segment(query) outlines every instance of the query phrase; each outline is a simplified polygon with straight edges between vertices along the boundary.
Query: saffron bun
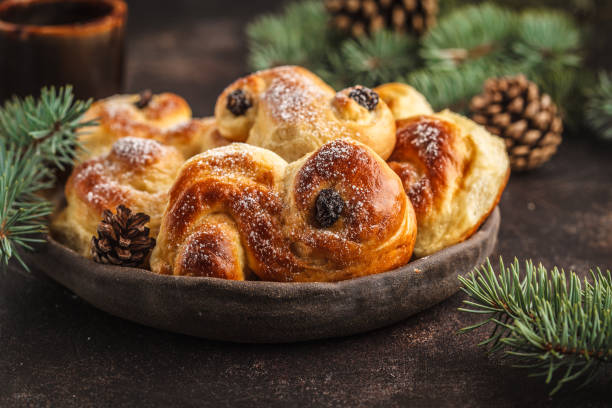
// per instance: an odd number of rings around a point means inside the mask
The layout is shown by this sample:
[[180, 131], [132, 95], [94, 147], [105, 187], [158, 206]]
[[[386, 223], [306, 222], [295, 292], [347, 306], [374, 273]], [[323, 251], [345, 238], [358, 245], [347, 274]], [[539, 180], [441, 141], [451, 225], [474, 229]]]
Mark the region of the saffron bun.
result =
[[427, 115], [435, 113], [425, 97], [415, 89], [407, 84], [399, 83], [387, 83], [374, 88], [374, 89], [391, 110], [396, 120], [403, 119], [418, 115]]
[[86, 113], [83, 120], [88, 121], [92, 120], [96, 122], [95, 126], [85, 128], [83, 133], [78, 137], [83, 148], [78, 155], [78, 159], [82, 161], [108, 153], [114, 142], [123, 137], [136, 137], [156, 140], [165, 145], [174, 146], [186, 159], [206, 149], [220, 146], [230, 143], [218, 133], [214, 118], [197, 119], [192, 117], [191, 109], [185, 100], [176, 94], [168, 93], [162, 93], [151, 97], [147, 104], [139, 105], [140, 95], [117, 95], [94, 102]]
[[124, 204], [134, 212], [144, 212], [150, 216], [150, 233], [154, 238], [158, 232], [162, 214], [167, 201], [167, 194], [184, 160], [181, 154], [173, 147], [164, 145], [154, 140], [130, 137], [118, 139], [107, 154], [82, 162], [74, 168], [65, 186], [66, 207], [52, 220], [51, 229], [52, 233], [58, 240], [85, 257], [91, 257], [90, 244], [105, 209], [114, 211], [119, 204]]
[[437, 114], [415, 116], [397, 121], [397, 143], [394, 151], [388, 161], [389, 166], [400, 176], [406, 192], [412, 203], [417, 217], [418, 233], [414, 251], [415, 257], [423, 257], [464, 240], [474, 233], [497, 205], [508, 179], [510, 171], [509, 160], [503, 140], [493, 135], [471, 120], [447, 110]]
[[163, 274], [213, 277], [236, 280], [253, 279], [287, 282], [337, 281], [386, 271], [399, 267], [410, 260], [416, 235], [416, 222], [414, 212], [399, 178], [375, 152], [361, 143], [349, 138], [339, 138], [326, 143], [300, 160], [289, 163], [272, 151], [248, 144], [238, 143], [204, 152], [185, 162], [171, 190], [151, 260], [151, 271]]
[[387, 105], [370, 89], [358, 86], [336, 92], [313, 73], [303, 68], [294, 66], [283, 66], [254, 73], [236, 81], [226, 88], [218, 98], [215, 108], [215, 116], [219, 130], [222, 136], [233, 141], [242, 142], [271, 150], [290, 162], [314, 151], [329, 141], [343, 137], [348, 137], [365, 144], [385, 159], [391, 154], [395, 143], [395, 120]]

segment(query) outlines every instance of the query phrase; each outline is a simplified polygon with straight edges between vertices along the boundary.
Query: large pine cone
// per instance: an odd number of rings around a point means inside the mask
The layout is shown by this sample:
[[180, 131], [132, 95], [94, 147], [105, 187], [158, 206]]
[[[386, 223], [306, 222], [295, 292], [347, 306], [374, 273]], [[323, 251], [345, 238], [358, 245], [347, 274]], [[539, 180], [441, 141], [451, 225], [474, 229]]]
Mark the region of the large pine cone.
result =
[[387, 28], [401, 33], [405, 32], [418, 35], [422, 35], [435, 24], [438, 10], [438, 0], [325, 0], [325, 5], [332, 18], [332, 25], [341, 31], [356, 37], [365, 34], [370, 34], [383, 28]]
[[155, 245], [155, 239], [149, 236], [149, 229], [144, 225], [150, 221], [150, 216], [143, 213], [132, 214], [131, 210], [123, 205], [118, 205], [115, 215], [108, 209], [104, 211], [102, 220], [97, 229], [98, 237], [92, 237], [92, 254], [94, 261], [99, 263], [133, 267], [140, 267], [145, 266], [150, 252]]
[[533, 169], [540, 166], [546, 162], [555, 154], [562, 139], [563, 123], [556, 106], [549, 95], [540, 93], [538, 86], [522, 75], [512, 77], [494, 78], [485, 81], [483, 93], [474, 97], [470, 105], [473, 120], [484, 126], [492, 133], [505, 139], [513, 170], [521, 171]]

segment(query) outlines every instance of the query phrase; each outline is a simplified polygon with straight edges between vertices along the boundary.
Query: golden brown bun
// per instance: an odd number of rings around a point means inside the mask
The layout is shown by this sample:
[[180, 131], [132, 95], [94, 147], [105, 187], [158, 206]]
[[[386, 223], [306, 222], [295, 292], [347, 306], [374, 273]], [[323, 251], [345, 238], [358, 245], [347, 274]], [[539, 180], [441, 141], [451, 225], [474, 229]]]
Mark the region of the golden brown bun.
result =
[[[315, 150], [327, 142], [342, 137], [349, 137], [365, 144], [385, 159], [391, 154], [395, 141], [395, 122], [391, 112], [383, 101], [379, 101], [371, 111], [347, 96], [355, 88], [349, 88], [337, 93], [314, 74], [304, 68], [292, 66], [287, 66], [261, 71], [235, 81], [218, 98], [215, 109], [215, 116], [222, 136], [233, 141], [244, 142], [271, 150], [290, 162], [295, 160]], [[237, 91], [243, 91], [249, 106], [243, 113], [233, 113], [228, 107], [228, 97]]]
[[474, 233], [498, 203], [509, 176], [509, 161], [503, 140], [492, 135], [473, 121], [449, 111], [445, 111], [438, 114], [418, 116], [398, 121], [397, 145], [388, 162], [390, 166], [402, 179], [405, 189], [414, 207], [417, 216], [418, 234], [414, 252], [417, 257], [425, 256], [464, 240]]
[[411, 86], [401, 83], [386, 83], [374, 89], [388, 106], [392, 112], [396, 120], [403, 119], [418, 115], [424, 115], [433, 114], [434, 112], [430, 105], [424, 96]]
[[217, 132], [214, 118], [202, 119], [192, 119], [191, 110], [186, 101], [179, 96], [171, 93], [163, 93], [158, 95], [154, 95], [148, 105], [141, 109], [137, 106], [140, 97], [136, 95], [117, 95], [95, 102], [85, 115], [84, 120], [96, 120], [98, 125], [86, 129], [79, 139], [85, 150], [79, 154], [79, 160], [82, 161], [108, 153], [114, 142], [123, 137], [135, 137], [152, 139], [164, 144], [173, 146], [182, 153], [186, 159], [208, 148], [218, 147], [230, 143]]
[[[403, 265], [410, 259], [416, 235], [416, 223], [413, 209], [397, 176], [377, 154], [362, 144], [346, 137], [329, 142], [298, 161], [289, 164], [275, 153], [252, 145], [237, 143], [205, 152], [192, 158], [185, 163], [172, 189], [151, 261], [152, 270], [158, 273], [244, 280], [252, 271], [259, 279], [273, 281], [337, 281], [386, 271]], [[331, 203], [321, 196], [332, 196], [343, 203], [338, 218], [321, 218]]]
[[68, 180], [65, 187], [66, 207], [52, 222], [52, 232], [62, 242], [82, 255], [90, 258], [90, 242], [102, 217], [104, 209], [114, 210], [120, 204], [124, 204], [135, 212], [144, 212], [152, 218], [149, 224], [151, 236], [155, 237], [159, 229], [161, 218], [167, 199], [167, 194], [176, 176], [181, 165], [184, 161], [181, 154], [173, 147], [165, 146], [155, 140], [127, 137], [118, 140], [107, 155], [86, 161], [76, 166]]
[[[225, 146], [231, 143], [231, 141], [223, 137], [219, 131], [214, 117], [206, 117], [208, 118], [197, 119], [193, 119], [199, 123], [198, 125], [200, 130], [200, 141], [198, 153], [215, 148]], [[194, 155], [184, 156], [188, 158]]]

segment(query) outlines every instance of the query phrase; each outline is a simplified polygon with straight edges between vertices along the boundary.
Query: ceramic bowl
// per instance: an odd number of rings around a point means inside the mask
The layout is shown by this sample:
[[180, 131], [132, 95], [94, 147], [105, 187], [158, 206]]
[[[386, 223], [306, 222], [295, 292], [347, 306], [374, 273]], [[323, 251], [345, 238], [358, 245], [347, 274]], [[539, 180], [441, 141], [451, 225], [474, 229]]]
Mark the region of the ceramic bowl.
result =
[[158, 275], [146, 270], [102, 265], [82, 257], [51, 239], [34, 253], [23, 254], [25, 261], [34, 269], [40, 270], [94, 306], [113, 315], [152, 327], [209, 339], [238, 342], [261, 343], [293, 342], [349, 335], [364, 332], [395, 323], [436, 304], [456, 293], [460, 287], [457, 277], [481, 265], [495, 248], [500, 222], [500, 213], [497, 207], [479, 230], [467, 240], [426, 257], [415, 260], [400, 268], [387, 272], [335, 283], [284, 283], [253, 281], [231, 281], [214, 278], [205, 278]]

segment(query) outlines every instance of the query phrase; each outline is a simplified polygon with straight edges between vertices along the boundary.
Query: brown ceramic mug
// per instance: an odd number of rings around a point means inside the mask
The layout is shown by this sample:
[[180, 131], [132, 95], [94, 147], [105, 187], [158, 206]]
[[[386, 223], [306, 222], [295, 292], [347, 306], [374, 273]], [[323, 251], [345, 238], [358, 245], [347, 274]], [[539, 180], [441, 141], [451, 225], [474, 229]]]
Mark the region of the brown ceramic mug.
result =
[[6, 0], [0, 3], [0, 103], [13, 95], [37, 95], [43, 86], [72, 84], [78, 98], [101, 98], [121, 91], [123, 80], [124, 58], [124, 31], [127, 15], [127, 6], [123, 0]]

